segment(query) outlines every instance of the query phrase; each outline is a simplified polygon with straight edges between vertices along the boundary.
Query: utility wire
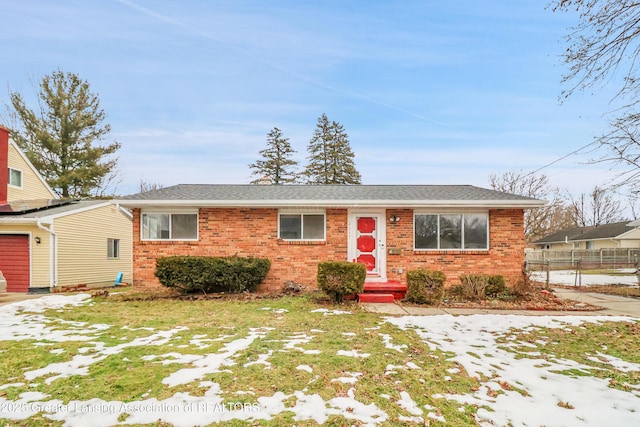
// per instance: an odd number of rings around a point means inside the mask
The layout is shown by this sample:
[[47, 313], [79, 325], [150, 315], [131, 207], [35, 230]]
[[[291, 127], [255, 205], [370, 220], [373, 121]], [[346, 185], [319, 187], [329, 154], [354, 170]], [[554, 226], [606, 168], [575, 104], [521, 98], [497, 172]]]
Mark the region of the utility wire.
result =
[[526, 177], [530, 176], [536, 173], [565, 159], [580, 152], [588, 147], [598, 143], [598, 141], [594, 141], [592, 142], [587, 144], [551, 162], [542, 166], [526, 175], [524, 176]]

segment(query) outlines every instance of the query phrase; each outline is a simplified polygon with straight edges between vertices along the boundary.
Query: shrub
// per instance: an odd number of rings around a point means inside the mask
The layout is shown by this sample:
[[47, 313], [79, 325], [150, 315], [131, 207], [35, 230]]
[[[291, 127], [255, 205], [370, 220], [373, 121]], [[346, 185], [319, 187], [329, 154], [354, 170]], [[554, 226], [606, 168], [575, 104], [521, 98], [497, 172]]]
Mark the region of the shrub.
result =
[[534, 288], [530, 278], [529, 273], [523, 270], [523, 274], [515, 283], [513, 287], [513, 294], [519, 297], [527, 296], [534, 292]]
[[210, 257], [188, 256], [173, 256], [156, 259], [155, 275], [165, 287], [178, 289], [185, 293], [196, 292], [208, 293], [213, 292], [233, 292], [254, 291], [265, 278], [270, 268], [270, 263], [268, 259], [248, 257]]
[[348, 262], [322, 262], [318, 264], [318, 270], [317, 277], [318, 287], [323, 291], [336, 303], [341, 303], [346, 295], [362, 292], [366, 276], [366, 268], [364, 264]]
[[407, 293], [405, 299], [410, 302], [425, 304], [437, 304], [442, 300], [444, 293], [444, 283], [446, 279], [445, 274], [441, 271], [424, 270], [412, 270], [407, 272]]
[[462, 292], [464, 298], [472, 300], [484, 299], [486, 295], [486, 289], [489, 283], [489, 275], [485, 274], [464, 274], [460, 276]]
[[485, 289], [485, 295], [491, 297], [498, 297], [499, 295], [508, 294], [508, 288], [502, 275], [488, 275], [488, 281], [487, 285]]

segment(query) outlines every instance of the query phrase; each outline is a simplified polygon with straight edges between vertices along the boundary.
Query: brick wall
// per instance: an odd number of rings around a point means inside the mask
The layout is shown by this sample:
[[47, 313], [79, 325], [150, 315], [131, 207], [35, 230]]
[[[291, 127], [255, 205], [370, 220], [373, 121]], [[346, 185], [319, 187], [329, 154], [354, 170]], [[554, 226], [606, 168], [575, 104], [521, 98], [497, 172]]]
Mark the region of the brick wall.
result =
[[326, 209], [326, 242], [286, 242], [278, 239], [278, 209], [202, 208], [199, 212], [199, 242], [178, 242], [140, 241], [140, 209], [134, 209], [134, 286], [160, 286], [154, 274], [156, 258], [175, 255], [222, 256], [249, 256], [270, 258], [272, 264], [268, 275], [260, 290], [265, 291], [280, 291], [285, 281], [292, 280], [309, 286], [316, 287], [317, 263], [324, 260], [338, 260], [342, 261], [347, 259], [347, 209]]
[[[486, 251], [460, 251], [413, 251], [413, 209], [396, 210], [391, 209], [387, 211], [387, 216], [395, 215], [401, 218], [399, 222], [387, 225], [387, 248], [400, 248], [401, 255], [393, 255], [387, 254], [387, 271], [389, 280], [399, 280], [404, 282], [407, 270], [423, 268], [443, 271], [447, 277], [446, 287], [459, 283], [460, 274], [478, 273], [501, 274], [511, 284], [522, 277], [522, 268], [524, 264], [524, 214], [522, 209], [495, 209], [489, 211], [489, 227], [490, 249]], [[397, 273], [398, 269], [403, 269], [403, 274]]]
[[[222, 208], [202, 208], [199, 212], [199, 242], [140, 241], [140, 209], [134, 209], [133, 229], [134, 247], [134, 285], [139, 286], [160, 286], [154, 274], [156, 257], [183, 255], [228, 256], [232, 255], [266, 257], [272, 261], [271, 269], [260, 291], [279, 291], [286, 279], [314, 287], [316, 283], [317, 263], [326, 260], [347, 260], [347, 209], [326, 209], [326, 242], [285, 242], [277, 239], [278, 209]], [[521, 271], [524, 261], [524, 238], [523, 213], [522, 209], [490, 210], [490, 251], [413, 251], [413, 209], [388, 209], [386, 218], [393, 214], [400, 217], [400, 222], [387, 225], [387, 248], [393, 247], [401, 249], [401, 255], [387, 255], [387, 270], [389, 279], [404, 280], [407, 270], [419, 268], [440, 269], [448, 276], [447, 285], [457, 284], [459, 275], [465, 273], [480, 273], [503, 274], [511, 283], [521, 277]], [[402, 268], [402, 275], [396, 272]]]

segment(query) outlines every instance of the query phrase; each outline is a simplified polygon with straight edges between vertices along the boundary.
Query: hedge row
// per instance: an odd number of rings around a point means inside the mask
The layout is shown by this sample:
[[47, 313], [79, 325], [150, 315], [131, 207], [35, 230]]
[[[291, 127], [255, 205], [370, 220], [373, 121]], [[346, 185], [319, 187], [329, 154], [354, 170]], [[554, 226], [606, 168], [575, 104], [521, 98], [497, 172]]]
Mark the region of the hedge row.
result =
[[269, 259], [246, 257], [236, 257], [172, 256], [172, 257], [157, 258], [155, 274], [163, 286], [170, 288], [174, 288], [186, 293], [197, 292], [209, 293], [218, 292], [232, 292], [255, 291], [258, 285], [265, 279], [271, 264]]

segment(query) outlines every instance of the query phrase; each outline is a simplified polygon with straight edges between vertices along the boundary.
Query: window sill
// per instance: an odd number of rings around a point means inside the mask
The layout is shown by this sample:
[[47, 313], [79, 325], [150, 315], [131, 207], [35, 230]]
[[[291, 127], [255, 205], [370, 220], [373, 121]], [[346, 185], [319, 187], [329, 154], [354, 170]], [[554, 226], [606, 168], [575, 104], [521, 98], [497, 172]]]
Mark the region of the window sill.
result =
[[326, 245], [326, 241], [321, 241], [299, 240], [288, 240], [278, 239], [278, 245], [282, 245], [303, 246], [311, 246]]
[[169, 243], [190, 244], [197, 243], [200, 241], [196, 239], [195, 240], [191, 240], [169, 239], [140, 239], [140, 243], [157, 243], [161, 244], [164, 243]]
[[414, 255], [489, 255], [489, 249], [473, 249], [465, 250], [461, 249], [443, 250], [426, 250], [414, 249]]

